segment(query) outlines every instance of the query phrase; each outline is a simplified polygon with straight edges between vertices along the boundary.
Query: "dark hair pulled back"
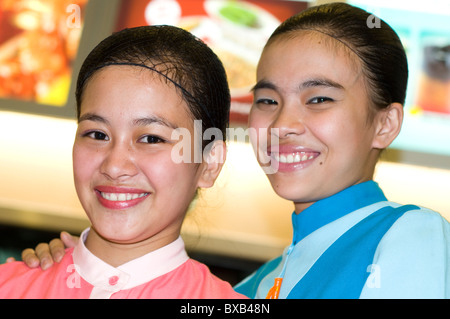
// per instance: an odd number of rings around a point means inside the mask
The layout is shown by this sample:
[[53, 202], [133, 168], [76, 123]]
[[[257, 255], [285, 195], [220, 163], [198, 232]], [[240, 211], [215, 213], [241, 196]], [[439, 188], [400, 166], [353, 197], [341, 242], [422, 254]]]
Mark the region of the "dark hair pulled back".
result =
[[331, 3], [309, 8], [283, 22], [274, 32], [268, 41], [267, 46], [277, 38], [283, 35], [290, 35], [294, 36], [294, 32], [300, 30], [315, 30], [328, 35], [343, 43], [360, 58], [364, 74], [367, 80], [371, 102], [376, 109], [383, 109], [392, 103], [397, 102], [403, 105], [405, 101], [408, 76], [408, 67], [405, 51], [397, 34], [387, 23], [364, 10], [344, 3]]
[[86, 58], [80, 70], [76, 88], [77, 116], [80, 117], [80, 110], [84, 90], [89, 80], [95, 72], [109, 65], [127, 65], [140, 66], [152, 70], [162, 76], [165, 80], [174, 84], [189, 107], [194, 119], [202, 121], [203, 132], [209, 128], [217, 128], [222, 130], [224, 141], [226, 137], [225, 131], [228, 125], [230, 106], [230, 95], [225, 70], [220, 60], [210, 48], [200, 40], [190, 33], [177, 27], [160, 25], [162, 26], [145, 26], [126, 29], [112, 34], [97, 45]]

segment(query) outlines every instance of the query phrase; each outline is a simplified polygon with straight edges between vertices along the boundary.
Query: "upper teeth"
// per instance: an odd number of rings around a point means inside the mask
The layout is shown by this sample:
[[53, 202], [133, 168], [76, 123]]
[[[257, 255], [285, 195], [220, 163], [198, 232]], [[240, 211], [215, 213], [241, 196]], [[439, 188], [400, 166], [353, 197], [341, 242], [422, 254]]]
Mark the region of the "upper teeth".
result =
[[135, 193], [108, 193], [100, 192], [101, 196], [106, 199], [112, 201], [126, 201], [136, 199], [147, 195], [149, 193], [143, 193], [139, 194]]
[[273, 154], [275, 159], [279, 162], [282, 163], [296, 163], [308, 160], [314, 158], [314, 155], [309, 155], [303, 152], [299, 152], [301, 153], [295, 153], [283, 155], [275, 154]]

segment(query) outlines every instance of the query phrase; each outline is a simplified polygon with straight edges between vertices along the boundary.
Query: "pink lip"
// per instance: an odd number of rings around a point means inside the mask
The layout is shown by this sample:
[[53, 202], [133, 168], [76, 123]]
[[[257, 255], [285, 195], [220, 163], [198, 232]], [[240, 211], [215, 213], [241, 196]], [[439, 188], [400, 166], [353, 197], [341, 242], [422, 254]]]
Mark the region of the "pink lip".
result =
[[148, 193], [148, 191], [141, 189], [125, 187], [111, 186], [96, 186], [95, 189], [101, 192], [110, 193], [129, 193], [133, 194], [140, 193]]
[[[141, 189], [124, 187], [106, 186], [96, 186], [95, 189], [95, 193], [100, 203], [106, 208], [110, 209], [121, 210], [129, 208], [137, 205], [147, 199], [150, 194], [150, 192]], [[104, 198], [101, 193], [127, 194], [147, 194], [144, 196], [133, 199], [120, 201], [115, 201]]]
[[[292, 172], [296, 170], [303, 169], [311, 165], [320, 154], [321, 153], [312, 149], [296, 145], [276, 145], [274, 146], [269, 146], [267, 151], [270, 158], [271, 156], [272, 166], [276, 166], [279, 172]], [[284, 156], [286, 158], [290, 155], [294, 156], [298, 154], [301, 158], [306, 155], [307, 160], [295, 161], [291, 163], [285, 162], [281, 162], [281, 156]]]

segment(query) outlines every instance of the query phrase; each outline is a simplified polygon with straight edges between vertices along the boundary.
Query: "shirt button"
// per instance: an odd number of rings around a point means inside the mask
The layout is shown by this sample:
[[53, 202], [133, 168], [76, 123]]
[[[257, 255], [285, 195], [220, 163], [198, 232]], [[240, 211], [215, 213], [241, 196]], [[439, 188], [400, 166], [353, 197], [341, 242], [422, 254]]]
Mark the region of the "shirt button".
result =
[[109, 278], [109, 285], [113, 286], [117, 284], [119, 280], [119, 277], [117, 276], [113, 276]]

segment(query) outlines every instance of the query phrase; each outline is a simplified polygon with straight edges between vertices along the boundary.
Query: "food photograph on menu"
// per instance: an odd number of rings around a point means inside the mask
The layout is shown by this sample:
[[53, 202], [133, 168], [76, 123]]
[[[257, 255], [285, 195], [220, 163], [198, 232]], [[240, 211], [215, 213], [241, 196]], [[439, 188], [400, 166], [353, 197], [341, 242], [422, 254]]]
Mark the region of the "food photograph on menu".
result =
[[57, 107], [64, 107], [67, 101], [72, 80], [72, 65], [75, 60], [82, 32], [83, 18], [81, 13], [88, 0], [0, 0], [0, 99], [27, 101], [36, 103], [36, 109], [41, 105]]

